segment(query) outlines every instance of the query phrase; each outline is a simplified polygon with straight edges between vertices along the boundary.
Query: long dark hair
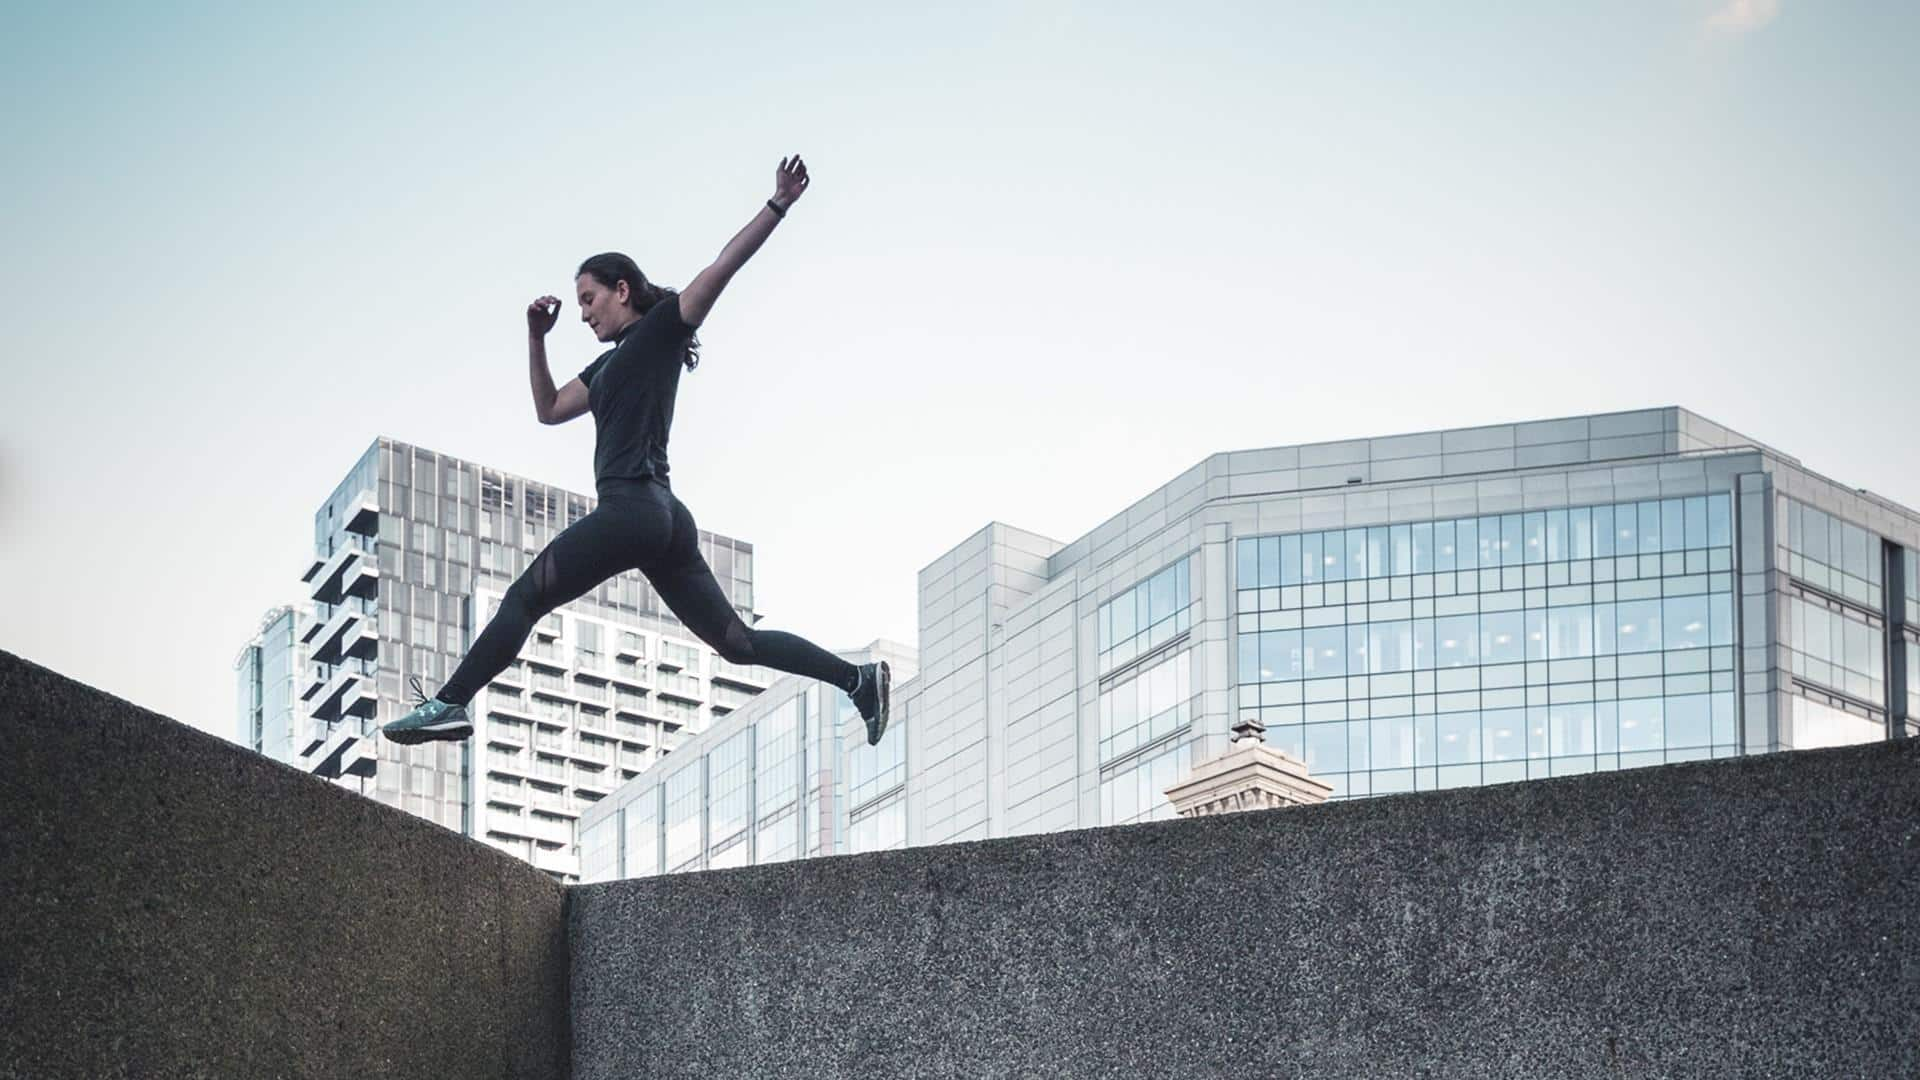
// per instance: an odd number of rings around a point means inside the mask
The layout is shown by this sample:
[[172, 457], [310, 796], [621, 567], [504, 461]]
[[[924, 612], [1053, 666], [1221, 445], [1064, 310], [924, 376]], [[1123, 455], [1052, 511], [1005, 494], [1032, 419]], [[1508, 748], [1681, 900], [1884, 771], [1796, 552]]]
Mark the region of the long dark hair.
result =
[[[615, 289], [619, 281], [626, 281], [629, 289], [629, 306], [643, 315], [657, 303], [669, 296], [675, 295], [677, 291], [650, 282], [630, 257], [622, 253], [610, 252], [591, 256], [581, 264], [575, 275], [590, 274], [602, 288]], [[700, 343], [696, 333], [690, 336], [684, 361], [689, 372], [698, 366]]]

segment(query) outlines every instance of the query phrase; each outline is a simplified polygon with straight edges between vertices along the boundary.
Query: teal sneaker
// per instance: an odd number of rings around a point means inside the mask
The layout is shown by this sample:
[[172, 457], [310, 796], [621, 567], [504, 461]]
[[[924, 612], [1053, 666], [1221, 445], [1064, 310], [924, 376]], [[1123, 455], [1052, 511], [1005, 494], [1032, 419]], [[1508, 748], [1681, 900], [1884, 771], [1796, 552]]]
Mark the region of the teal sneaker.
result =
[[473, 728], [465, 706], [452, 704], [426, 696], [417, 678], [408, 677], [417, 700], [415, 707], [403, 717], [384, 726], [381, 733], [396, 744], [411, 745], [436, 740], [458, 741], [472, 736]]

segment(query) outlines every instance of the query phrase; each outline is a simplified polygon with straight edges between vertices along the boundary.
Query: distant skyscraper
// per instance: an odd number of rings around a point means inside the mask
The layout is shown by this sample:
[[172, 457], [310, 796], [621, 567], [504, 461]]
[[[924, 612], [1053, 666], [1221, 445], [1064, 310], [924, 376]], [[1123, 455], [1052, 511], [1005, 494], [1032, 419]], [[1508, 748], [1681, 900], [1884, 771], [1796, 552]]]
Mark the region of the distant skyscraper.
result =
[[[592, 511], [595, 499], [382, 437], [375, 441], [314, 514], [314, 558], [301, 576], [314, 607], [295, 639], [309, 654], [296, 669], [297, 708], [315, 723], [292, 740], [292, 759], [311, 772], [515, 854], [566, 882], [578, 878], [576, 823], [583, 809], [769, 684], [769, 671], [727, 664], [677, 622], [638, 572], [622, 573], [541, 620], [513, 665], [470, 703], [476, 731], [470, 740], [399, 746], [379, 737], [378, 728], [412, 707], [411, 677], [431, 696], [451, 673], [517, 576], [562, 529]], [[735, 606], [752, 624], [752, 546], [703, 531], [699, 547]]]
[[238, 716], [235, 740], [259, 752], [289, 765], [299, 764], [293, 747], [312, 721], [296, 698], [295, 681], [306, 665], [307, 649], [297, 638], [302, 621], [298, 608], [283, 605], [267, 613], [254, 637], [235, 659]]

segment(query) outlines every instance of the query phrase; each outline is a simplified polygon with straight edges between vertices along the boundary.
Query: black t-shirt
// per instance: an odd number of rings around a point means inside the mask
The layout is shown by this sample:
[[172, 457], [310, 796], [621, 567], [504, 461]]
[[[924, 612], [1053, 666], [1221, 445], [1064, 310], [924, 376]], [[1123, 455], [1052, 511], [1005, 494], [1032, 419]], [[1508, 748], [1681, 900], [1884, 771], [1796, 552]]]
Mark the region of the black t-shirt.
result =
[[613, 347], [580, 372], [579, 379], [588, 387], [590, 408], [596, 424], [595, 477], [597, 485], [611, 479], [667, 478], [667, 445], [677, 388], [688, 344], [695, 329], [682, 321], [677, 293], [660, 300], [621, 333]]

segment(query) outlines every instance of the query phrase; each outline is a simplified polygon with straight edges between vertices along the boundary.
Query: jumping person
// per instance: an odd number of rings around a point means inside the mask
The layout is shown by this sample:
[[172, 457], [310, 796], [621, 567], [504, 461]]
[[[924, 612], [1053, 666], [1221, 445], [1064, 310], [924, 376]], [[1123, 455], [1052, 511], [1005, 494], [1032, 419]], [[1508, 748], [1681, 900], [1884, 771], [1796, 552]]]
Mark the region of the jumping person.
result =
[[430, 700], [413, 679], [417, 704], [407, 715], [382, 727], [387, 738], [402, 744], [465, 739], [474, 731], [465, 705], [510, 664], [539, 619], [623, 571], [639, 569], [679, 621], [731, 663], [755, 664], [824, 681], [848, 693], [865, 721], [869, 745], [878, 743], [889, 719], [890, 671], [886, 661], [856, 666], [795, 635], [746, 627], [700, 554], [695, 520], [669, 487], [666, 447], [681, 370], [697, 367], [699, 343], [695, 334], [726, 285], [763, 243], [810, 183], [806, 168], [797, 154], [777, 167], [775, 194], [705, 270], [678, 293], [648, 281], [631, 258], [615, 252], [593, 256], [580, 265], [575, 283], [583, 321], [610, 348], [556, 393], [548, 367], [544, 338], [554, 325], [562, 302], [551, 295], [538, 298], [527, 309], [532, 387], [540, 422], [558, 425], [591, 410], [596, 426], [595, 471], [598, 506], [555, 537], [508, 589], [499, 609], [445, 685]]

